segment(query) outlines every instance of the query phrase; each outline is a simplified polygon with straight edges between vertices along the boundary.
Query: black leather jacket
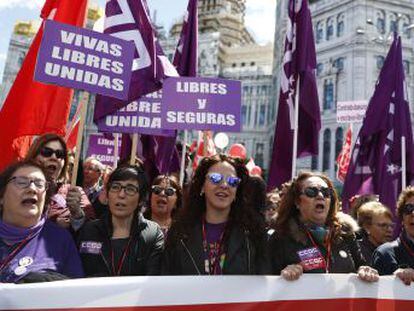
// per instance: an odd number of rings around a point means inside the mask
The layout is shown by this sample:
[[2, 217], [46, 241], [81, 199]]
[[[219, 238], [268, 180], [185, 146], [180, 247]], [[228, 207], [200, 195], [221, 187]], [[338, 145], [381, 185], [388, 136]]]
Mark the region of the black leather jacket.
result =
[[[129, 251], [126, 256], [120, 275], [159, 275], [161, 270], [161, 261], [164, 242], [162, 231], [156, 223], [145, 219], [140, 213], [132, 223], [131, 241]], [[109, 214], [107, 214], [104, 219], [98, 219], [87, 223], [81, 228], [78, 238], [78, 247], [86, 276], [109, 276], [113, 275], [112, 269], [111, 248], [110, 240], [112, 235], [112, 228]]]
[[[204, 255], [201, 224], [199, 223], [193, 226], [191, 234], [186, 235], [173, 232], [174, 228], [170, 229], [169, 235], [177, 234], [178, 238], [174, 240], [174, 243], [167, 243], [163, 261], [162, 274], [169, 275], [203, 275], [207, 274], [204, 267]], [[263, 251], [259, 252], [253, 242], [248, 231], [235, 227], [231, 229], [226, 245], [226, 260], [225, 260], [222, 273], [225, 275], [245, 275], [266, 274], [270, 274], [270, 267], [266, 250], [266, 235], [263, 236]]]

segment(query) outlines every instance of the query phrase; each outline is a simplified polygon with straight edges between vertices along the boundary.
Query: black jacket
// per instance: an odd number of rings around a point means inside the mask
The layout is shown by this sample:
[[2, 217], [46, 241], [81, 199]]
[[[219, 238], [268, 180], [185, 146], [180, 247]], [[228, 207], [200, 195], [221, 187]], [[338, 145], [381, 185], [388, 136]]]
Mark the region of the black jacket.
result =
[[[122, 267], [120, 275], [160, 275], [161, 259], [164, 242], [161, 230], [156, 223], [145, 219], [140, 213], [132, 223], [130, 248]], [[78, 238], [78, 247], [83, 265], [85, 275], [90, 277], [95, 276], [109, 276], [113, 275], [112, 270], [111, 247], [110, 241], [112, 234], [111, 217], [108, 213], [104, 219], [99, 219], [86, 223], [81, 229]]]
[[[174, 232], [174, 227], [168, 232], [169, 238], [175, 235], [174, 241], [166, 244], [162, 270], [164, 275], [205, 275], [204, 260], [204, 255], [201, 224], [199, 223], [193, 226], [192, 232], [188, 236], [180, 233]], [[270, 274], [270, 267], [266, 250], [266, 236], [264, 233], [262, 251], [258, 252], [248, 231], [233, 227], [230, 231], [229, 236], [225, 245], [226, 255], [222, 273], [225, 275], [243, 275], [266, 274]]]
[[412, 256], [403, 244], [402, 239], [410, 249], [414, 252], [414, 243], [405, 236], [407, 235], [403, 232], [400, 237], [393, 241], [385, 243], [380, 246], [374, 251], [373, 256], [373, 267], [378, 270], [380, 275], [389, 275], [393, 274], [396, 269], [400, 268], [414, 268], [414, 256]]
[[[300, 264], [301, 262], [298, 252], [314, 247], [302, 226], [296, 220], [292, 219], [289, 224], [289, 233], [281, 235], [276, 232], [271, 236], [269, 244], [270, 250], [270, 257], [273, 274], [280, 274], [285, 267], [291, 264]], [[331, 242], [331, 253], [329, 267], [329, 273], [346, 273], [357, 272], [359, 267], [366, 264], [355, 236], [355, 228], [348, 218], [340, 219], [341, 229], [341, 235]], [[324, 273], [323, 269], [314, 269], [316, 270], [305, 271], [305, 273]]]

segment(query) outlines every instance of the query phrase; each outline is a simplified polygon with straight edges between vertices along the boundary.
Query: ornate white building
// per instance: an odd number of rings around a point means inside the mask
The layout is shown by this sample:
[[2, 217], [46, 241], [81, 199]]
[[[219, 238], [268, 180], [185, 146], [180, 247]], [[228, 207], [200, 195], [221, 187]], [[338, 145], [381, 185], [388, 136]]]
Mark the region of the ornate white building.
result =
[[[413, 91], [414, 83], [413, 68], [414, 45], [412, 29], [414, 20], [414, 0], [383, 1], [350, 0], [346, 1], [324, 0], [312, 0], [310, 4], [316, 44], [317, 62], [317, 78], [320, 106], [322, 117], [322, 127], [319, 137], [319, 152], [318, 156], [299, 161], [300, 168], [310, 168], [325, 172], [332, 178], [336, 176], [336, 159], [342, 147], [343, 136], [349, 124], [337, 124], [336, 119], [336, 103], [342, 101], [369, 100], [374, 91], [375, 84], [389, 47], [393, 31], [397, 31], [402, 36], [404, 65], [406, 77], [407, 93], [411, 111], [413, 111]], [[278, 98], [280, 63], [280, 57], [283, 53], [288, 1], [278, 1], [276, 13], [275, 53], [274, 80], [275, 98]], [[361, 124], [354, 124], [354, 141], [358, 133]]]

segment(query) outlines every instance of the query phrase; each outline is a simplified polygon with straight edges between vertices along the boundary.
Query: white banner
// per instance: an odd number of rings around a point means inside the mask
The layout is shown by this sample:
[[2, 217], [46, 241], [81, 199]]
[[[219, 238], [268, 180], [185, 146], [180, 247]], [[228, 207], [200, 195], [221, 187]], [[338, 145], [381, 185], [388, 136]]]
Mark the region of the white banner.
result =
[[299, 281], [288, 282], [277, 276], [169, 276], [94, 278], [22, 285], [8, 284], [0, 284], [0, 310], [94, 310], [98, 308], [102, 310], [171, 310], [274, 310], [278, 308], [295, 311], [299, 310], [314, 311], [330, 310], [335, 311], [365, 311], [378, 310], [383, 311], [394, 310], [409, 311], [414, 309], [414, 285], [406, 286], [393, 276], [381, 277], [378, 283], [365, 283], [352, 274], [335, 275], [309, 274], [302, 276]]
[[368, 106], [368, 101], [364, 100], [360, 100], [358, 101], [349, 101], [337, 102], [337, 123], [355, 123], [362, 122], [365, 116], [366, 110]]

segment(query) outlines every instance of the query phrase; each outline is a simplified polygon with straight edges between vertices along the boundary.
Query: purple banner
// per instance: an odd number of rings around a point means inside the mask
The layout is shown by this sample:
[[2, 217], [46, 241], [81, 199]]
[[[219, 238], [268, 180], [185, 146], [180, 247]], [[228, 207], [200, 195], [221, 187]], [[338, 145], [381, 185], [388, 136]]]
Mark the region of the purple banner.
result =
[[145, 95], [138, 100], [132, 102], [125, 107], [119, 110], [115, 113], [98, 120], [97, 124], [99, 132], [122, 133], [137, 133], [161, 136], [174, 136], [175, 132], [171, 130], [163, 130], [161, 114], [162, 108], [161, 110], [162, 90]]
[[134, 44], [116, 37], [53, 21], [47, 19], [35, 70], [35, 80], [67, 87], [86, 90], [91, 92], [121, 99], [126, 99], [128, 95], [134, 52]]
[[241, 128], [240, 120], [241, 100], [241, 82], [239, 81], [210, 78], [181, 77], [165, 79], [163, 89], [162, 112], [163, 128], [168, 129], [179, 129], [183, 130], [187, 129], [208, 130], [231, 132], [240, 132]]
[[[92, 134], [89, 138], [89, 144], [87, 152], [87, 158], [92, 156], [98, 159], [102, 163], [112, 167], [114, 162], [114, 139], [106, 139], [103, 135], [99, 134]], [[120, 153], [121, 147], [121, 140], [119, 137], [118, 150], [119, 150], [118, 154]], [[119, 161], [119, 155], [118, 158]]]

